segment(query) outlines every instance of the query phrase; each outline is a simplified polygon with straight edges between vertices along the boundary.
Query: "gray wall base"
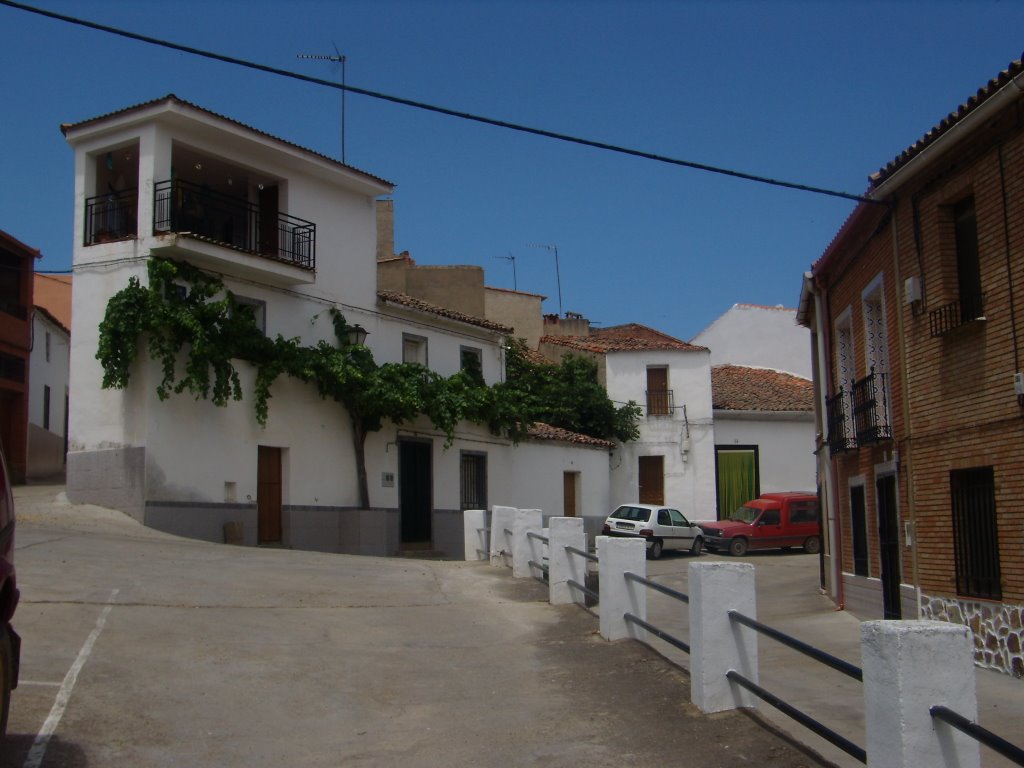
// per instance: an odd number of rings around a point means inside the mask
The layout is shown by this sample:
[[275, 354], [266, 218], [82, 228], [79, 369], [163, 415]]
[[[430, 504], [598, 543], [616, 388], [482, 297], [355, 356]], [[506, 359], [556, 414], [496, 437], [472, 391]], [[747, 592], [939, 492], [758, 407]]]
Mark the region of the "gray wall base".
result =
[[69, 452], [67, 459], [66, 489], [69, 501], [78, 504], [92, 504], [125, 512], [140, 522], [144, 522], [145, 462], [145, 447], [126, 447], [117, 449]]

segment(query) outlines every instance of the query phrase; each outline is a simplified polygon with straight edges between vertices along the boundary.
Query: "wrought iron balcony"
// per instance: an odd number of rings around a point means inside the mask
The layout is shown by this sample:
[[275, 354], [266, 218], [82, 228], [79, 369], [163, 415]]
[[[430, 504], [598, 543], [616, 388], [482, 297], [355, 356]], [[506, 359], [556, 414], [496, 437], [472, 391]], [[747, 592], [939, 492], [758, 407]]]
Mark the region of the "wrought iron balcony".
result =
[[172, 232], [182, 233], [252, 254], [283, 261], [308, 270], [315, 270], [316, 224], [281, 212], [261, 212], [259, 206], [243, 199], [223, 194], [184, 180], [174, 180], [155, 183], [154, 216], [154, 233]]
[[984, 309], [987, 296], [983, 293], [978, 295], [964, 296], [957, 300], [933, 310], [929, 315], [931, 337], [938, 337], [948, 333], [956, 328], [975, 321], [984, 319]]
[[138, 192], [136, 188], [119, 192], [113, 192], [86, 199], [84, 245], [88, 246], [100, 243], [137, 237], [137, 212]]
[[827, 439], [830, 455], [848, 452], [855, 449], [857, 445], [856, 441], [850, 433], [851, 425], [847, 415], [846, 404], [846, 391], [840, 390], [835, 396], [826, 399], [827, 423], [828, 427]]
[[647, 416], [668, 415], [674, 414], [674, 407], [673, 390], [650, 390], [646, 392], [647, 412]]
[[857, 444], [862, 446], [892, 439], [892, 432], [888, 414], [886, 373], [875, 374], [873, 367], [870, 374], [854, 382], [852, 387], [854, 424]]

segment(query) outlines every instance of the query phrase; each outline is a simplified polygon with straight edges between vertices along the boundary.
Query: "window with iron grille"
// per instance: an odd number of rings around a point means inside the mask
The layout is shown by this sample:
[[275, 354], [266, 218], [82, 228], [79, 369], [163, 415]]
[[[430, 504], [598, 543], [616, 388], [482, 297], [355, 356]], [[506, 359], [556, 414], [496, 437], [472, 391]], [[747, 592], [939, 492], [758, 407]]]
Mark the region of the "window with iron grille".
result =
[[460, 480], [461, 489], [460, 496], [460, 504], [463, 511], [469, 509], [487, 509], [487, 497], [486, 454], [466, 452], [462, 452], [461, 457]]
[[957, 594], [961, 596], [1001, 600], [1001, 576], [998, 544], [999, 540], [996, 513], [993, 468], [990, 466], [950, 471], [950, 478]]

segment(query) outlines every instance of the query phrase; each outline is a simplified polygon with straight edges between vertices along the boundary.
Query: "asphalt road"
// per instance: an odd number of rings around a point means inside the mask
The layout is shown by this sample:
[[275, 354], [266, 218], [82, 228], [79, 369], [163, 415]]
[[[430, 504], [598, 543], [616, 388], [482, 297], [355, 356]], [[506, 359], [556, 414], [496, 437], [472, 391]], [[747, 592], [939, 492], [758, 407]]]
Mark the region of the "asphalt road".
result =
[[[654, 766], [795, 768], [822, 764], [759, 724], [757, 718], [736, 712], [704, 717], [690, 704], [687, 673], [646, 647], [631, 641], [609, 643], [598, 637], [596, 616], [576, 607], [551, 607], [540, 584], [486, 564], [355, 557], [218, 545], [182, 539], [143, 528], [116, 512], [53, 501], [57, 488], [19, 488], [16, 556], [22, 597], [15, 624], [24, 639], [20, 688], [14, 692], [8, 738], [0, 748], [0, 765], [21, 768], [68, 766], [451, 766]], [[663, 562], [685, 569], [685, 556]]]

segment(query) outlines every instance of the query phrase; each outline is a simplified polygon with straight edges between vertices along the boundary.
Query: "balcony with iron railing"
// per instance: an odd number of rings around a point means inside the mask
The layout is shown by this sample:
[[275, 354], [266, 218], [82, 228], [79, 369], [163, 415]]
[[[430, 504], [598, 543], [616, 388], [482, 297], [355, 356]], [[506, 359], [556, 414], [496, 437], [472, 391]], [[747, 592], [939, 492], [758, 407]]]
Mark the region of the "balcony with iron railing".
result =
[[939, 307], [929, 313], [930, 336], [934, 338], [945, 335], [955, 329], [976, 321], [984, 321], [985, 315], [986, 293], [963, 296], [954, 301]]
[[663, 416], [672, 415], [675, 409], [674, 404], [673, 390], [646, 390], [647, 416]]
[[851, 432], [851, 424], [847, 414], [847, 393], [841, 389], [835, 396], [826, 399], [827, 423], [828, 427], [827, 439], [830, 455], [849, 452], [857, 448], [857, 443]]
[[315, 270], [316, 224], [285, 213], [261, 211], [259, 206], [244, 199], [224, 194], [184, 180], [159, 181], [155, 184], [153, 233], [177, 233], [247, 253], [282, 262], [311, 271]]
[[112, 192], [88, 198], [85, 203], [85, 220], [84, 245], [88, 246], [137, 237], [138, 189], [130, 189], [117, 192]]
[[854, 382], [852, 388], [854, 425], [857, 444], [861, 446], [869, 445], [892, 439], [892, 431], [888, 414], [887, 391], [887, 377], [885, 373], [876, 373], [872, 367], [870, 374]]

